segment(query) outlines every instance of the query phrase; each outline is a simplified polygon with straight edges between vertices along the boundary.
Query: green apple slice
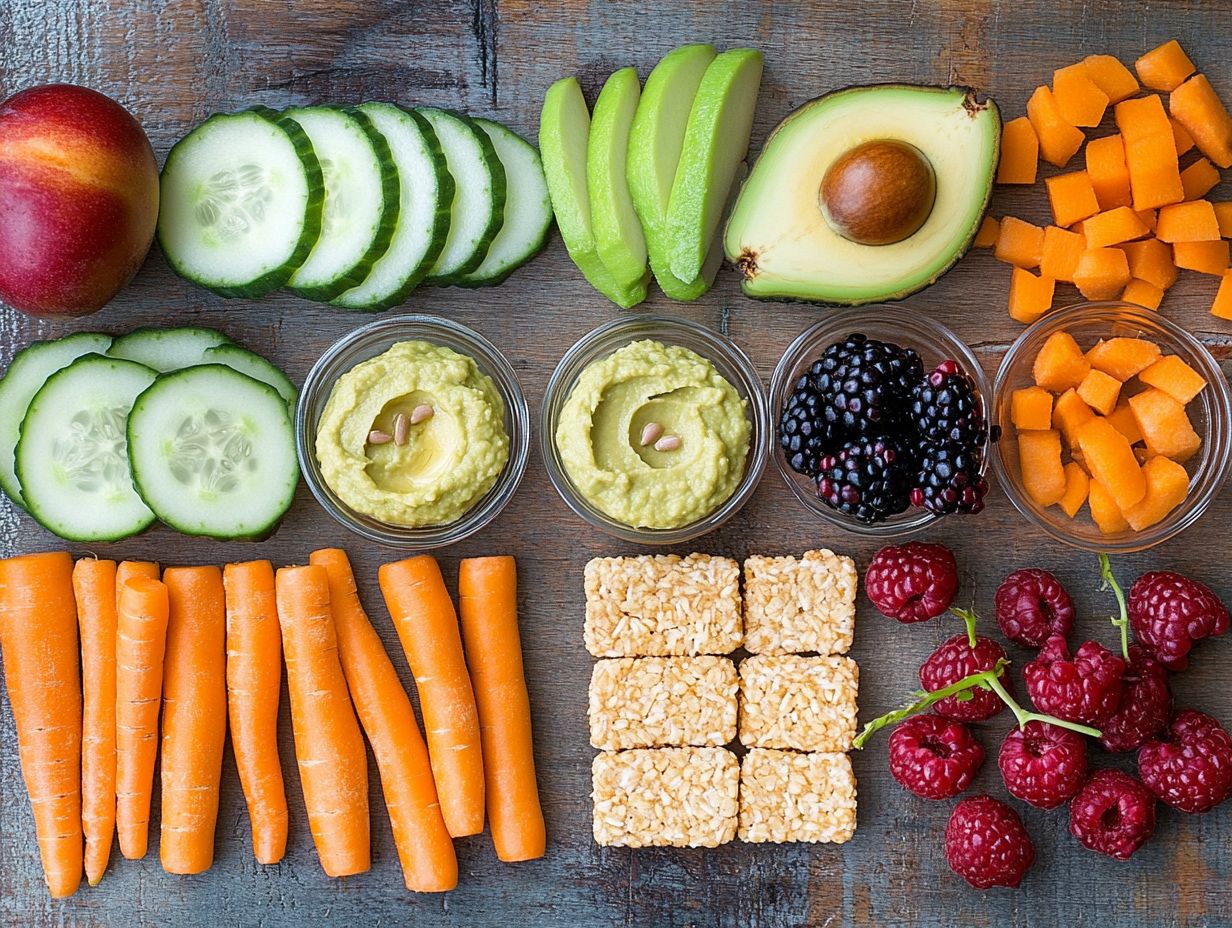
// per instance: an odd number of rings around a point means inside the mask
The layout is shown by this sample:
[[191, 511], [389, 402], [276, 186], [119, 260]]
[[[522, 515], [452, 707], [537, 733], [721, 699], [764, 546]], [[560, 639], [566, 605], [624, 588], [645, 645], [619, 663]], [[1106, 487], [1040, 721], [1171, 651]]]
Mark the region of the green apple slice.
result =
[[752, 49], [733, 49], [717, 56], [706, 69], [691, 109], [669, 203], [666, 233], [670, 246], [670, 270], [680, 280], [691, 281], [699, 276], [720, 225], [723, 209], [740, 163], [747, 153], [753, 115], [761, 79], [763, 60], [762, 52]]
[[590, 130], [590, 113], [576, 78], [568, 77], [555, 82], [547, 92], [541, 114], [539, 146], [549, 192], [558, 227], [570, 257], [594, 288], [622, 307], [629, 308], [645, 300], [647, 290], [645, 277], [632, 287], [621, 287], [604, 264], [598, 253], [592, 222], [587, 179], [587, 153]]
[[587, 150], [587, 178], [593, 228], [598, 254], [613, 278], [623, 287], [634, 286], [647, 275], [647, 248], [641, 224], [635, 211], [626, 176], [626, 167], [630, 128], [639, 104], [640, 84], [636, 69], [629, 67], [615, 71], [605, 83], [594, 105]]

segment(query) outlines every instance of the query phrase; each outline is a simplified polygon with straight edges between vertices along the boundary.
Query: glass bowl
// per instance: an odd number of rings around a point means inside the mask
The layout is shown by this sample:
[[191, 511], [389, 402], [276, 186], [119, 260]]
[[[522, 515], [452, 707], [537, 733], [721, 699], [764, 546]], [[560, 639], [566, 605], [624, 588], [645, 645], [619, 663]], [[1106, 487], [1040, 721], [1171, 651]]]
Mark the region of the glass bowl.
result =
[[[522, 480], [528, 457], [530, 430], [528, 406], [514, 371], [503, 355], [479, 333], [448, 319], [427, 315], [407, 315], [375, 321], [340, 338], [313, 365], [300, 392], [296, 413], [297, 452], [303, 476], [314, 497], [335, 520], [367, 540], [399, 548], [430, 549], [453, 544], [483, 528], [504, 509]], [[504, 425], [510, 440], [509, 458], [495, 485], [460, 518], [448, 524], [414, 527], [385, 523], [349, 507], [325, 482], [314, 450], [318, 423], [337, 380], [359, 363], [382, 354], [396, 343], [419, 339], [472, 357], [481, 371], [493, 380], [505, 403]]]
[[[1164, 542], [1194, 523], [1212, 503], [1227, 478], [1232, 462], [1232, 399], [1226, 379], [1211, 354], [1185, 329], [1154, 312], [1126, 302], [1083, 302], [1050, 313], [1023, 331], [1004, 356], [996, 377], [994, 421], [1001, 425], [1003, 436], [993, 460], [997, 477], [1016, 509], [1052, 537], [1074, 547], [1091, 552], [1126, 553], [1144, 550]], [[1085, 351], [1100, 338], [1141, 336], [1157, 343], [1164, 353], [1177, 355], [1209, 383], [1186, 408], [1195, 431], [1203, 438], [1200, 450], [1185, 466], [1190, 475], [1190, 491], [1185, 501], [1162, 520], [1142, 531], [1103, 535], [1084, 509], [1071, 521], [1056, 507], [1041, 508], [1026, 492], [1019, 471], [1017, 444], [1011, 418], [1012, 391], [1034, 384], [1032, 368], [1036, 354], [1050, 335], [1062, 330], [1068, 331]]]
[[[775, 368], [770, 385], [770, 402], [775, 430], [797, 381], [828, 347], [855, 333], [862, 333], [870, 338], [914, 349], [919, 355], [926, 373], [948, 358], [954, 360], [973, 378], [987, 413], [992, 392], [978, 360], [969, 348], [946, 327], [917, 311], [903, 306], [874, 305], [833, 311], [824, 319], [804, 331], [791, 343]], [[826, 522], [860, 535], [888, 538], [916, 533], [942, 517], [925, 509], [913, 508], [879, 522], [866, 524], [827, 506], [817, 494], [814, 480], [792, 470], [777, 439], [774, 443], [774, 461], [784, 481], [804, 507]], [[984, 445], [980, 474], [984, 476], [988, 467], [988, 441]]]
[[[549, 478], [568, 506], [585, 521], [613, 536], [637, 544], [680, 544], [718, 528], [740, 510], [752, 496], [767, 459], [770, 433], [767, 405], [760, 377], [747, 355], [732, 341], [702, 325], [683, 318], [663, 315], [621, 317], [586, 334], [565, 353], [548, 382], [544, 399], [541, 423], [542, 452]], [[683, 526], [670, 529], [638, 528], [615, 520], [592, 505], [575, 486], [565, 470], [555, 439], [558, 418], [582, 371], [593, 362], [607, 356], [635, 340], [650, 339], [691, 350], [712, 363], [746, 401], [751, 428], [750, 447], [742, 479], [732, 496], [709, 515]]]

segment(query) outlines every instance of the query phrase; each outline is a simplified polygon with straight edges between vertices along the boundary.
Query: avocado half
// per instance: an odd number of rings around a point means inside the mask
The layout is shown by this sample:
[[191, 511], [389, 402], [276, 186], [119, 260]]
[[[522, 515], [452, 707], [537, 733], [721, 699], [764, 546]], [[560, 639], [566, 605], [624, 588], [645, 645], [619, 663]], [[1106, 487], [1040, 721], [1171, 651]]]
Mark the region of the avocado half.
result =
[[[748, 297], [852, 305], [900, 299], [934, 283], [968, 250], [988, 206], [999, 156], [1001, 126], [999, 112], [992, 99], [980, 101], [971, 88], [898, 85], [873, 85], [842, 89], [808, 102], [787, 116], [770, 135], [734, 206], [725, 231], [723, 250], [743, 275], [742, 287]], [[877, 140], [897, 140], [916, 147], [932, 167], [936, 182], [935, 200], [927, 219], [911, 236], [892, 244], [870, 245], [849, 241], [829, 226], [819, 205], [819, 189], [829, 166], [858, 145]]]

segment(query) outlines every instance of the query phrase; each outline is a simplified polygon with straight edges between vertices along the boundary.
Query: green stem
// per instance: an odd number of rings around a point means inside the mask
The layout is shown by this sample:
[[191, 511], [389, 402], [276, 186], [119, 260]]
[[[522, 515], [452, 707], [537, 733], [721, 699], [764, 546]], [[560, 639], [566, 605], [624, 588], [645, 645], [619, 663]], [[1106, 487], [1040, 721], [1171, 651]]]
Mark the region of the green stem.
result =
[[1038, 721], [1069, 729], [1098, 739], [1102, 733], [1097, 729], [1076, 723], [1066, 721], [1052, 716], [1024, 710], [1004, 688], [998, 679], [994, 678], [989, 680], [989, 686], [1002, 700], [1010, 709], [1015, 716], [1021, 730], [1029, 721]]
[[917, 693], [915, 699], [907, 705], [884, 715], [868, 723], [853, 742], [853, 748], [861, 749], [871, 736], [886, 726], [895, 724], [911, 716], [922, 712], [946, 698], [976, 687], [990, 688], [989, 682], [1004, 672], [1008, 664], [1008, 660], [999, 660], [994, 669], [970, 675], [935, 691]]
[[975, 630], [977, 618], [973, 610], [952, 607], [949, 611], [964, 621], [966, 628], [969, 646], [973, 649], [976, 647], [976, 637]]
[[1117, 600], [1119, 611], [1119, 617], [1109, 617], [1113, 626], [1119, 629], [1120, 634], [1122, 654], [1125, 660], [1129, 662], [1128, 643], [1128, 621], [1126, 600], [1123, 590], [1116, 580], [1111, 568], [1110, 561], [1105, 553], [1098, 554], [1102, 584], [1100, 589], [1104, 591], [1111, 589]]

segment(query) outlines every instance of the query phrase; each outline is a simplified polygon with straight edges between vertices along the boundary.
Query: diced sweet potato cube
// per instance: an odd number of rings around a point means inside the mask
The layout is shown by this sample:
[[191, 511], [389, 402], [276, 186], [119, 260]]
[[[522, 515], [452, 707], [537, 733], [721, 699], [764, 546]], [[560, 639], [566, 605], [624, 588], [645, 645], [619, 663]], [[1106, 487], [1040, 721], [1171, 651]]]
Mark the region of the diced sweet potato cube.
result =
[[1157, 209], [1134, 210], [1144, 224], [1149, 228], [1153, 234], [1157, 226]]
[[1120, 246], [1126, 255], [1131, 276], [1148, 282], [1165, 291], [1174, 284], [1178, 276], [1178, 271], [1173, 262], [1172, 251], [1169, 246], [1155, 239], [1128, 243]]
[[1047, 507], [1060, 501], [1066, 492], [1066, 479], [1061, 457], [1060, 434], [1054, 430], [1040, 431], [1023, 431], [1018, 433], [1019, 464], [1024, 487], [1028, 495], [1041, 507]]
[[1091, 368], [1077, 343], [1068, 332], [1060, 331], [1049, 336], [1038, 353], [1033, 364], [1033, 374], [1036, 385], [1055, 393], [1060, 393], [1072, 387], [1076, 389]]
[[1164, 291], [1151, 283], [1137, 278], [1132, 278], [1122, 292], [1120, 299], [1124, 302], [1132, 303], [1150, 310], [1158, 310], [1164, 296]]
[[1090, 478], [1079, 464], [1071, 461], [1064, 465], [1064, 473], [1066, 481], [1066, 490], [1058, 505], [1072, 520], [1088, 497]]
[[1193, 138], [1185, 128], [1174, 117], [1170, 117], [1174, 140], [1178, 155], [1181, 156], [1193, 149], [1195, 145]]
[[1129, 398], [1129, 404], [1148, 448], [1156, 453], [1180, 462], [1189, 459], [1201, 446], [1201, 438], [1193, 428], [1183, 405], [1160, 389], [1152, 388]]
[[1117, 505], [1122, 511], [1140, 501], [1145, 494], [1145, 482], [1131, 446], [1125, 436], [1103, 418], [1095, 417], [1078, 427], [1078, 442], [1092, 477], [1100, 481], [1112, 495]]
[[994, 255], [997, 259], [1024, 269], [1038, 268], [1042, 255], [1044, 232], [1042, 228], [1011, 216], [1006, 216], [1001, 219]]
[[[1170, 129], [1163, 132], [1126, 142], [1126, 159], [1135, 211], [1156, 208], [1167, 204], [1181, 202], [1184, 197], [1184, 190], [1180, 178], [1179, 164]], [[1133, 101], [1125, 101], [1122, 106]]]
[[1051, 429], [1053, 396], [1048, 391], [1036, 386], [1013, 390], [1011, 401], [1011, 419], [1016, 429], [1023, 430], [1045, 431]]
[[1073, 125], [1080, 127], [1091, 127], [1098, 126], [1109, 103], [1109, 97], [1091, 79], [1084, 64], [1080, 63], [1055, 70], [1052, 85], [1053, 95], [1058, 109], [1063, 119]]
[[1089, 486], [1089, 504], [1093, 520], [1103, 535], [1113, 535], [1122, 533], [1128, 530], [1129, 526], [1111, 493], [1097, 480], [1091, 479]]
[[1096, 195], [1100, 208], [1107, 210], [1122, 206], [1130, 206], [1132, 201], [1128, 171], [1125, 160], [1125, 152], [1121, 135], [1115, 135], [1092, 139], [1086, 144], [1085, 155], [1086, 170]]
[[1181, 180], [1186, 200], [1198, 200], [1219, 184], [1221, 178], [1218, 169], [1204, 156], [1181, 171]]
[[1090, 79], [1108, 96], [1110, 103], [1115, 104], [1138, 93], [1139, 84], [1132, 72], [1120, 61], [1112, 55], [1097, 54], [1088, 56], [1083, 61]]
[[1188, 405], [1207, 385], [1207, 381], [1189, 365], [1176, 355], [1165, 355], [1139, 373], [1138, 377], [1143, 383], [1161, 390], [1183, 405]]
[[985, 216], [977, 233], [973, 241], [973, 246], [977, 247], [990, 248], [994, 246], [999, 236], [1000, 223], [996, 218], [989, 216]]
[[1171, 136], [1171, 126], [1160, 97], [1154, 94], [1122, 101], [1114, 107], [1115, 122], [1122, 135], [1127, 149], [1132, 142], [1165, 132]]
[[1093, 215], [1084, 222], [1084, 235], [1087, 248], [1097, 248], [1120, 244], [1149, 235], [1150, 231], [1134, 210], [1124, 206]]
[[1232, 201], [1226, 202], [1217, 202], [1212, 204], [1215, 211], [1220, 230], [1221, 237], [1226, 238], [1232, 238]]
[[1036, 88], [1027, 105], [1027, 114], [1038, 138], [1040, 157], [1057, 167], [1064, 167], [1082, 145], [1085, 139], [1083, 132], [1064, 119], [1059, 110], [1051, 90], [1045, 85]]
[[1127, 258], [1124, 252], [1116, 248], [1109, 247], [1084, 250], [1074, 274], [1074, 283], [1082, 294], [1089, 300], [1105, 300], [1116, 299], [1130, 279]]
[[1008, 300], [1008, 313], [1014, 320], [1024, 324], [1031, 324], [1051, 309], [1054, 295], [1055, 279], [1044, 276], [1037, 276], [1028, 270], [1015, 266], [1012, 269]]
[[1164, 206], [1160, 209], [1156, 235], [1160, 241], [1169, 243], [1214, 241], [1220, 238], [1219, 226], [1212, 204], [1204, 199]]
[[1199, 73], [1186, 81], [1172, 92], [1169, 101], [1170, 112], [1192, 136], [1199, 150], [1220, 168], [1232, 167], [1232, 118], [1205, 76]]
[[1218, 291], [1210, 309], [1211, 314], [1223, 319], [1232, 320], [1232, 270], [1226, 270], [1222, 275]]
[[1093, 368], [1087, 375], [1077, 389], [1079, 397], [1095, 411], [1105, 416], [1112, 412], [1116, 405], [1122, 385], [1120, 381], [1101, 371]]
[[1100, 341], [1084, 355], [1092, 367], [1109, 375], [1119, 381], [1126, 382], [1156, 362], [1162, 356], [1157, 344], [1146, 339], [1125, 337], [1117, 337]]
[[1172, 247], [1173, 261], [1178, 268], [1196, 271], [1202, 273], [1220, 276], [1229, 268], [1230, 262], [1229, 242], [1225, 240], [1215, 241], [1183, 242], [1174, 243]]
[[1086, 247], [1085, 236], [1054, 226], [1047, 226], [1045, 230], [1040, 265], [1040, 275], [1072, 283], [1078, 261]]
[[1163, 456], [1157, 456], [1148, 460], [1141, 469], [1146, 485], [1146, 492], [1142, 500], [1136, 504], [1123, 510], [1124, 518], [1133, 530], [1140, 531], [1159, 522], [1185, 500], [1189, 487], [1189, 478], [1184, 466]]
[[1129, 405], [1127, 400], [1122, 399], [1111, 414], [1106, 417], [1109, 422], [1124, 435], [1131, 445], [1141, 442], [1143, 438], [1132, 410]]
[[1004, 124], [1002, 132], [1001, 148], [996, 180], [1000, 184], [1033, 184], [1036, 180], [1039, 156], [1039, 142], [1034, 128], [1030, 120], [1026, 116], [1016, 118]]
[[1078, 395], [1076, 388], [1069, 388], [1054, 400], [1052, 426], [1061, 432], [1068, 446], [1072, 449], [1078, 449], [1078, 429], [1096, 415]]
[[1094, 190], [1086, 170], [1067, 173], [1047, 178], [1045, 182], [1047, 189], [1055, 224], [1064, 227], [1085, 219], [1098, 212], [1099, 206]]
[[1176, 40], [1169, 40], [1137, 59], [1135, 66], [1139, 81], [1147, 88], [1160, 91], [1171, 92], [1195, 72], [1195, 66]]

